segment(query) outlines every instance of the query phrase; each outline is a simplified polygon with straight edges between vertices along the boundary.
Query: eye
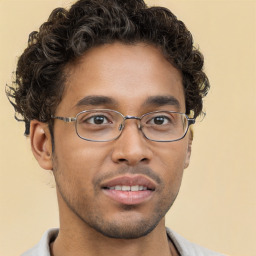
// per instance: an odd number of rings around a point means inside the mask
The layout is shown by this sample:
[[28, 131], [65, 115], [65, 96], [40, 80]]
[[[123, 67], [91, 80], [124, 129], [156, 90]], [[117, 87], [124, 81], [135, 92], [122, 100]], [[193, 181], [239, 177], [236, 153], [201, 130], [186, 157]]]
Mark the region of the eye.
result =
[[84, 120], [85, 123], [93, 124], [98, 125], [106, 124], [111, 123], [109, 119], [106, 116], [102, 115], [95, 115], [93, 116], [92, 116]]
[[156, 116], [151, 119], [151, 121], [150, 119], [148, 123], [152, 125], [165, 125], [171, 122], [171, 121], [167, 116], [163, 116], [164, 115], [160, 116]]

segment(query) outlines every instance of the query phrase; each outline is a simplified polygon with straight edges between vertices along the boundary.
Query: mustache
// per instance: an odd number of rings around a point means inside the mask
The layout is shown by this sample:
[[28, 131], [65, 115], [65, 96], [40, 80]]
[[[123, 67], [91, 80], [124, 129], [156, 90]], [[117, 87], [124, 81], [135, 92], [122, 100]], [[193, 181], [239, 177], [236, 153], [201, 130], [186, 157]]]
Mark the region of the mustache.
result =
[[100, 185], [103, 181], [114, 178], [118, 176], [120, 176], [130, 174], [139, 174], [144, 175], [150, 178], [155, 181], [158, 185], [161, 185], [163, 183], [161, 177], [160, 179], [159, 175], [154, 172], [151, 168], [147, 167], [134, 167], [124, 166], [122, 167], [117, 169], [117, 170], [109, 172], [105, 174], [103, 174], [98, 177], [97, 176], [93, 179], [93, 183], [95, 186], [96, 187]]

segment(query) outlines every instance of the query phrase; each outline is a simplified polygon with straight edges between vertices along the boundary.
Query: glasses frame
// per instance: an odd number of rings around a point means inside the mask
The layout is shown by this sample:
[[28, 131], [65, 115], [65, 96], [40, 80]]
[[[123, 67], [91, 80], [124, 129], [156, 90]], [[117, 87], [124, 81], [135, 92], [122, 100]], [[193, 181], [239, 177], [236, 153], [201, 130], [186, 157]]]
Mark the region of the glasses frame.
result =
[[[66, 117], [50, 115], [52, 119], [57, 119], [66, 122], [66, 123], [75, 122], [75, 127], [77, 136], [82, 139], [87, 141], [98, 142], [108, 142], [113, 141], [119, 138], [121, 135], [125, 127], [125, 121], [127, 120], [134, 119], [139, 120], [139, 124], [138, 128], [142, 133], [145, 138], [151, 141], [158, 142], [171, 142], [178, 141], [184, 138], [189, 130], [189, 126], [195, 124], [195, 118], [190, 118], [184, 113], [173, 111], [168, 111], [162, 110], [149, 112], [144, 114], [140, 117], [127, 115], [125, 116], [121, 113], [115, 110], [109, 109], [93, 109], [89, 110], [84, 110], [80, 112], [74, 117]], [[120, 129], [120, 134], [116, 137], [112, 139], [108, 140], [94, 140], [85, 138], [81, 136], [80, 135], [77, 130], [77, 122], [78, 116], [84, 113], [90, 112], [94, 112], [92, 111], [109, 111], [114, 112], [122, 116], [123, 120], [119, 129]], [[145, 116], [155, 113], [162, 113], [160, 112], [174, 113], [182, 115], [187, 119], [187, 127], [182, 137], [174, 140], [156, 140], [148, 138], [144, 133], [142, 128], [141, 127], [141, 119]]]

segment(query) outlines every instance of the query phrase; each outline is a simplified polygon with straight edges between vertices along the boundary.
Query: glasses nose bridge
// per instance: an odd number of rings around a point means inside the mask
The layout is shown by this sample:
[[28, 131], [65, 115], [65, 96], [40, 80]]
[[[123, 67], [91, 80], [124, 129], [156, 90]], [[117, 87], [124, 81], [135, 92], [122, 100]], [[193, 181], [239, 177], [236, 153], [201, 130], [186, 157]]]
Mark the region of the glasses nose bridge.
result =
[[140, 117], [127, 115], [128, 116], [123, 116], [123, 121], [121, 125], [119, 126], [119, 130], [122, 132], [125, 127], [125, 122], [126, 120], [130, 120], [133, 119], [138, 120], [138, 129], [141, 129], [141, 119]]
[[141, 120], [141, 118], [140, 117], [127, 115], [128, 116], [125, 116], [123, 117], [124, 121], [127, 120], [132, 119]]

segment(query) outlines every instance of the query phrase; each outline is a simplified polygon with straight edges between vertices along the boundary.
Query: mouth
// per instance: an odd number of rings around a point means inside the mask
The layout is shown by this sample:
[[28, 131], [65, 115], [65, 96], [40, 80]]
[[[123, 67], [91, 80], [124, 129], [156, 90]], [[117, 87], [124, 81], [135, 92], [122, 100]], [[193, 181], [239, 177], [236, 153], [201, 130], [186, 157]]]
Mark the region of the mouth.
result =
[[136, 175], [134, 176], [126, 176], [118, 177], [104, 183], [101, 187], [104, 193], [109, 199], [113, 200], [117, 203], [128, 205], [136, 205], [144, 203], [149, 200], [152, 196], [156, 188], [156, 184], [150, 179], [144, 176], [140, 175]]
[[117, 186], [108, 187], [104, 187], [104, 189], [114, 190], [119, 191], [138, 191], [153, 190], [149, 188], [142, 185], [127, 186], [125, 185], [115, 185]]

